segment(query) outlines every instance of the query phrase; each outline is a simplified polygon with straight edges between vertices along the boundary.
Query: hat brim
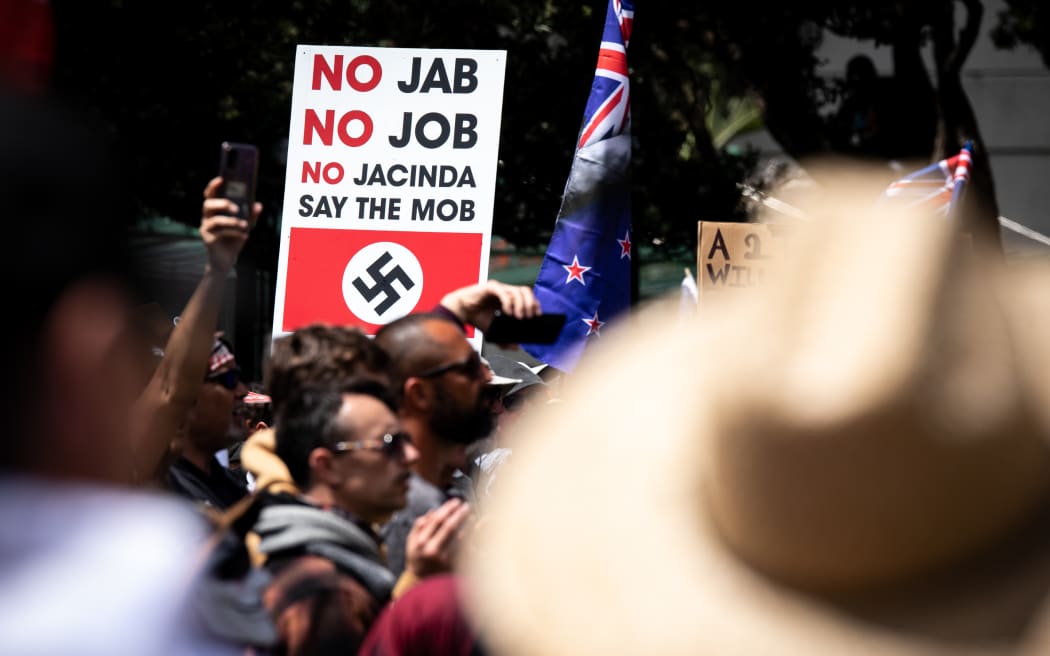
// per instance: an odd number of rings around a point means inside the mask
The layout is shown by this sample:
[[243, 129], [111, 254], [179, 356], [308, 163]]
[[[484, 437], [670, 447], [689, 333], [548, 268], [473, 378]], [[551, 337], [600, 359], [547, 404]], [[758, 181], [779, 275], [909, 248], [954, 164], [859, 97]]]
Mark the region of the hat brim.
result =
[[493, 386], [505, 386], [510, 387], [522, 383], [523, 381], [519, 379], [511, 378], [497, 375], [493, 373], [488, 385]]
[[538, 385], [546, 387], [546, 385], [543, 381], [522, 381], [510, 387], [507, 391], [508, 396], [515, 394], [529, 388]]
[[[677, 321], [677, 305], [668, 305], [647, 325], [658, 326], [643, 337], [612, 332], [576, 372], [565, 403], [550, 406], [517, 427], [529, 439], [516, 441], [514, 466], [503, 471], [493, 498], [481, 509], [487, 518], [477, 546], [466, 564], [468, 609], [497, 654], [846, 654], [983, 653], [1008, 646], [998, 626], [975, 626], [985, 622], [1018, 625], [1020, 615], [1035, 613], [1046, 588], [1036, 588], [1023, 612], [1015, 604], [1005, 611], [992, 611], [1000, 598], [1017, 600], [1016, 587], [1025, 584], [1025, 574], [1010, 564], [1010, 575], [983, 578], [909, 599], [899, 622], [879, 621], [775, 583], [741, 561], [726, 546], [707, 513], [705, 444], [712, 432], [709, 411], [697, 398], [704, 386], [700, 369], [687, 385], [680, 374], [683, 361], [701, 363], [718, 337]], [[1045, 538], [1041, 550], [1032, 551], [1043, 584], [1050, 570]], [[612, 370], [604, 364], [612, 358], [629, 363]], [[1000, 642], [977, 638], [999, 632]]]

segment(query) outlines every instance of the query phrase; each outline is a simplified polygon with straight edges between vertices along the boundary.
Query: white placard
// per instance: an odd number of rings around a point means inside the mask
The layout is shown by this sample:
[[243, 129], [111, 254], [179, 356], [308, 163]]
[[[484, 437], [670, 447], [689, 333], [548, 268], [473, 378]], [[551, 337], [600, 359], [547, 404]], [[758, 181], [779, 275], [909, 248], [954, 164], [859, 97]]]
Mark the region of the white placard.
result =
[[410, 311], [430, 310], [451, 289], [487, 279], [506, 55], [504, 51], [437, 50], [319, 46], [297, 46], [273, 328], [274, 338], [314, 321], [359, 325], [368, 332]]

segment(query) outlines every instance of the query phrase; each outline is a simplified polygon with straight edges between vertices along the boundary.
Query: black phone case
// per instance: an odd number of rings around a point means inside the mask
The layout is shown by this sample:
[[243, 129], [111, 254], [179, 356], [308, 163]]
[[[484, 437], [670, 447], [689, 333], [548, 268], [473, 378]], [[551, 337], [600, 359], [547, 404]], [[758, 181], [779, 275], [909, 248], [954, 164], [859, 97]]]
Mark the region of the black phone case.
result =
[[535, 317], [523, 319], [518, 319], [508, 315], [499, 314], [495, 316], [488, 330], [484, 332], [485, 339], [492, 343], [515, 344], [548, 344], [556, 341], [566, 321], [566, 314], [546, 314]]
[[254, 203], [258, 168], [258, 149], [253, 145], [228, 142], [222, 142], [219, 169], [219, 174], [224, 180], [222, 187], [219, 191], [219, 196], [230, 199], [238, 205], [238, 218], [249, 220], [251, 216], [251, 209]]

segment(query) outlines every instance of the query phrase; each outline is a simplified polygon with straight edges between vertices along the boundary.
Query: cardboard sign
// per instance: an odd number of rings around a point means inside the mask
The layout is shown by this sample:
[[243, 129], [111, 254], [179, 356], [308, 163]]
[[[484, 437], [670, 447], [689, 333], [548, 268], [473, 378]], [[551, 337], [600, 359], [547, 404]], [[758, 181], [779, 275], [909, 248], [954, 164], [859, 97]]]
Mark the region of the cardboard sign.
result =
[[789, 248], [790, 226], [774, 224], [698, 222], [698, 303], [703, 306], [704, 299], [715, 295], [762, 284], [774, 271]]
[[432, 309], [448, 291], [487, 279], [506, 52], [309, 46], [297, 46], [273, 328], [275, 338], [315, 321], [358, 326], [369, 333], [405, 314]]

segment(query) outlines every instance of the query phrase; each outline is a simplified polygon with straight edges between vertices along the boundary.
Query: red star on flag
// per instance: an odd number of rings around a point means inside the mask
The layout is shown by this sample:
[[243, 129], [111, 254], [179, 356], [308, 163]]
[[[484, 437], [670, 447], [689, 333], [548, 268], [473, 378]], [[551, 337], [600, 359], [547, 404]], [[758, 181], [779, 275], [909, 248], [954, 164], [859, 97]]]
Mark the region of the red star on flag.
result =
[[561, 265], [569, 274], [566, 279], [565, 284], [569, 284], [571, 281], [576, 280], [582, 285], [586, 285], [583, 276], [585, 272], [589, 271], [592, 267], [579, 265], [578, 256], [574, 255], [573, 261], [571, 265]]
[[596, 311], [591, 319], [585, 318], [581, 320], [588, 326], [588, 331], [587, 336], [594, 334], [600, 336], [600, 329], [606, 322], [599, 321], [597, 312]]
[[617, 240], [622, 250], [620, 257], [622, 259], [626, 256], [629, 260], [631, 257], [631, 243], [629, 237], [629, 231], [627, 231], [623, 240]]

